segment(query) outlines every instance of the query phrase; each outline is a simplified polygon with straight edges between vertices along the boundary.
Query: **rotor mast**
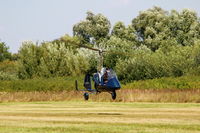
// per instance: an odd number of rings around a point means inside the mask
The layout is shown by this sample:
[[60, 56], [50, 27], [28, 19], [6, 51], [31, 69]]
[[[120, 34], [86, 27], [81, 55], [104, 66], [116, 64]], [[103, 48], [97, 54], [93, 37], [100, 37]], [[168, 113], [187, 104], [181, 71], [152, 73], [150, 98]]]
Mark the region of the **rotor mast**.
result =
[[103, 68], [103, 51], [101, 50], [99, 50], [99, 60], [98, 64], [99, 62], [97, 70], [100, 71], [101, 71], [101, 68]]

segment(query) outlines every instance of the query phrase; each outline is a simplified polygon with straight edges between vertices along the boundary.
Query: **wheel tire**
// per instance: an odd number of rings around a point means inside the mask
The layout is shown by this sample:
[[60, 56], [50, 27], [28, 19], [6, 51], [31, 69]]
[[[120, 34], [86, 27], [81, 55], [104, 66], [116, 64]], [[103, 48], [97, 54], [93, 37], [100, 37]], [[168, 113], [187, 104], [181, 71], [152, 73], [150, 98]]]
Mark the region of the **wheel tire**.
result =
[[116, 92], [114, 90], [111, 94], [113, 100], [117, 99], [116, 98]]
[[89, 99], [89, 94], [88, 93], [84, 93], [84, 99], [87, 100]]

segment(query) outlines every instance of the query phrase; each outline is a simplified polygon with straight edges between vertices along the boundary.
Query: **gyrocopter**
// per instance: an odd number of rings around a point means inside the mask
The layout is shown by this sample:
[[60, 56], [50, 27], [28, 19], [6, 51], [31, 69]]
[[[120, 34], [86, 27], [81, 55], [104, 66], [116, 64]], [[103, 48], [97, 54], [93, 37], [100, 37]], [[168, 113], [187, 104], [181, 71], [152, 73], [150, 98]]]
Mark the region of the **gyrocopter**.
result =
[[[75, 87], [77, 91], [81, 91], [85, 93], [83, 95], [85, 100], [88, 100], [89, 98], [89, 94], [98, 94], [102, 92], [106, 92], [110, 93], [113, 100], [117, 99], [116, 98], [116, 90], [118, 90], [122, 87], [121, 86], [116, 74], [111, 68], [103, 67], [103, 53], [106, 52], [106, 51], [95, 48], [91, 48], [91, 47], [84, 46], [84, 48], [87, 48], [91, 50], [97, 51], [99, 54], [99, 67], [97, 70], [97, 72], [92, 75], [88, 73], [85, 75], [84, 82], [83, 87], [84, 85], [84, 89], [79, 89], [78, 85], [78, 81], [76, 79], [75, 83]], [[92, 80], [94, 83], [94, 87], [92, 87]]]

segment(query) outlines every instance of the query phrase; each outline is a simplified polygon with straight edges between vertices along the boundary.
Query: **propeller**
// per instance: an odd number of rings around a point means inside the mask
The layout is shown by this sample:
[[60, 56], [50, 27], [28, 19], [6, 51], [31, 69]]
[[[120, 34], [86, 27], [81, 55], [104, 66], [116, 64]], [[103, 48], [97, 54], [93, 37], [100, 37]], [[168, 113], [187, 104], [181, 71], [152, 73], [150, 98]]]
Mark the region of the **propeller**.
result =
[[128, 56], [133, 56], [133, 54], [131, 53], [126, 52], [114, 51], [109, 50], [109, 51], [96, 48], [81, 44], [79, 40], [77, 39], [78, 40], [73, 40], [69, 37], [64, 36], [62, 37], [59, 39], [57, 39], [63, 42], [66, 42], [71, 43], [69, 44], [77, 47], [84, 48], [95, 51], [99, 52], [99, 57], [100, 57], [99, 61], [99, 65], [97, 69], [100, 71], [103, 66], [103, 54], [104, 52], [109, 53]]

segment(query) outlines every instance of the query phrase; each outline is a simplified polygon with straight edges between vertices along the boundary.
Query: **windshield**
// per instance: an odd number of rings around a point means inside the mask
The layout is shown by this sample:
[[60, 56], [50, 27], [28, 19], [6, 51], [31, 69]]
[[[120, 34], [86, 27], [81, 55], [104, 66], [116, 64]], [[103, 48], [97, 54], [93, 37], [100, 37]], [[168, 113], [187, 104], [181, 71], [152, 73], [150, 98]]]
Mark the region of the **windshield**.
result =
[[111, 69], [106, 68], [108, 69], [104, 68], [102, 68], [101, 73], [101, 77], [105, 75], [107, 76], [108, 80], [113, 78], [116, 77], [117, 77], [115, 72]]
[[116, 77], [117, 77], [115, 72], [111, 69], [109, 69], [108, 72], [108, 79], [110, 79]]

